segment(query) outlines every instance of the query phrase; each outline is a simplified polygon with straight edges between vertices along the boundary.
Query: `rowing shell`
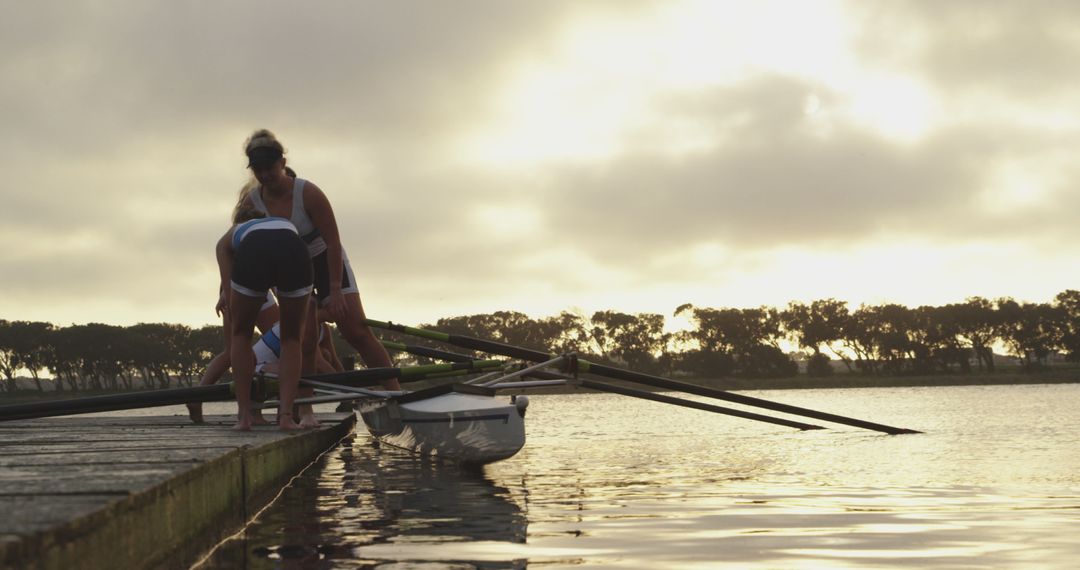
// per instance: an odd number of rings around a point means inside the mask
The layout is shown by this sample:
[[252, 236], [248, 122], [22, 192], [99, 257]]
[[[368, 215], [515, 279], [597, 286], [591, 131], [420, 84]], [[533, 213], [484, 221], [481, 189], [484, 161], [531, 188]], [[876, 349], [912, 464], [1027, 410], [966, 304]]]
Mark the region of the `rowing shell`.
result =
[[457, 384], [423, 390], [384, 400], [364, 402], [360, 406], [360, 415], [372, 436], [383, 443], [417, 453], [466, 464], [482, 465], [509, 458], [517, 453], [525, 444], [524, 414], [529, 401], [522, 396], [512, 400], [495, 397], [495, 389]]

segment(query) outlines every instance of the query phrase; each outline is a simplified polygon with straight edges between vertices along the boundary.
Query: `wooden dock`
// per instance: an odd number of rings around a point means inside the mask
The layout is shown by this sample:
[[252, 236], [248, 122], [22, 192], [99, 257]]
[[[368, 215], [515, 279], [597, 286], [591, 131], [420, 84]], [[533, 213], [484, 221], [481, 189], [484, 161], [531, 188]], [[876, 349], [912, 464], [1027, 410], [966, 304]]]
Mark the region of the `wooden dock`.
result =
[[232, 417], [209, 416], [205, 425], [194, 425], [185, 417], [71, 417], [0, 423], [0, 568], [39, 569], [102, 568], [185, 568], [216, 543], [239, 530], [259, 509], [266, 505], [291, 478], [353, 431], [355, 417], [351, 414], [320, 414], [322, 429], [288, 434], [266, 425], [245, 433], [231, 430]]

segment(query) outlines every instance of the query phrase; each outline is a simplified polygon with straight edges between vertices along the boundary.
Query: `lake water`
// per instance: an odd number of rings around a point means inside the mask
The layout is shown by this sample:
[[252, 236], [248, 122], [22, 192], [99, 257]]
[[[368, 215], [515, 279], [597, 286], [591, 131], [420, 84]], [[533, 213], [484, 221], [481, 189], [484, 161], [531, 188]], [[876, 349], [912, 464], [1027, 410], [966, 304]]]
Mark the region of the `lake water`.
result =
[[804, 432], [662, 404], [603, 394], [533, 396], [527, 417], [528, 443], [518, 456], [475, 473], [374, 445], [362, 432], [312, 466], [238, 538], [222, 545], [207, 561], [204, 568], [561, 568], [599, 566], [618, 568], [1076, 568], [1080, 562], [1080, 384], [1010, 386], [858, 389], [745, 392], [760, 397], [927, 432], [916, 435], [889, 436], [847, 427]]

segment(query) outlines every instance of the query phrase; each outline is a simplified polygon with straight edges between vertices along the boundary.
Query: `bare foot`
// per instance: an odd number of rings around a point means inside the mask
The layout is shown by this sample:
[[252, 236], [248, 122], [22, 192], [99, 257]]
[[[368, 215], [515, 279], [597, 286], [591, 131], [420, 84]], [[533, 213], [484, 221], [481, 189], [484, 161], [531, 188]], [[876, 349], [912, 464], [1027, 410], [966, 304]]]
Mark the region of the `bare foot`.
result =
[[244, 420], [240, 420], [234, 425], [232, 429], [239, 431], [250, 431], [251, 427], [251, 423], [250, 419], [246, 418]]
[[304, 429], [311, 429], [320, 427], [322, 425], [320, 423], [314, 415], [315, 414], [303, 414], [301, 417], [300, 427]]
[[185, 405], [188, 407], [189, 416], [193, 423], [197, 424], [201, 424], [205, 423], [204, 421], [201, 403], [189, 403]]
[[279, 417], [278, 425], [280, 430], [287, 431], [293, 431], [302, 429], [301, 425], [300, 425], [293, 421], [291, 416], [286, 415]]

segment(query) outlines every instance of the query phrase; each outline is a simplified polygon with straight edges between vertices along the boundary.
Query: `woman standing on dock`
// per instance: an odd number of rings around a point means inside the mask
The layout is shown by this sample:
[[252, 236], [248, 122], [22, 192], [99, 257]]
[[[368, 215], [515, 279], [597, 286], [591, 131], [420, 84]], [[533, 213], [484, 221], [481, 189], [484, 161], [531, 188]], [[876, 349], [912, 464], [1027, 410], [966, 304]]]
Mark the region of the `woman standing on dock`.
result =
[[232, 322], [230, 346], [231, 359], [238, 409], [238, 421], [234, 429], [249, 430], [253, 421], [250, 390], [254, 373], [255, 359], [251, 346], [256, 321], [268, 291], [276, 286], [280, 309], [279, 428], [290, 430], [308, 427], [293, 420], [293, 403], [297, 393], [303, 357], [315, 346], [301, 346], [313, 280], [312, 266], [304, 243], [292, 223], [282, 218], [267, 217], [252, 209], [240, 209], [234, 216], [235, 224], [219, 240], [216, 250], [221, 280], [221, 293], [217, 307], [218, 311], [228, 311]]
[[[223, 322], [224, 350], [213, 358], [202, 375], [199, 385], [203, 386], [216, 384], [231, 367], [231, 319], [227, 310], [223, 310], [219, 307], [217, 311]], [[275, 297], [269, 291], [256, 319], [256, 327], [261, 334], [265, 334], [280, 321], [280, 313]], [[201, 403], [187, 403], [189, 416], [195, 424], [204, 423]], [[235, 223], [245, 196], [258, 183], [253, 179], [241, 188], [240, 195], [240, 201], [232, 214]], [[253, 418], [253, 424], [261, 425], [270, 423], [262, 415], [261, 408], [255, 406], [252, 410]], [[285, 167], [288, 175], [295, 177], [296, 173], [291, 168]]]
[[[370, 367], [391, 367], [392, 362], [387, 352], [364, 321], [365, 316], [354, 275], [342, 246], [334, 212], [325, 194], [313, 183], [288, 174], [283, 146], [271, 131], [263, 129], [254, 132], [244, 145], [252, 173], [258, 182], [241, 201], [241, 207], [249, 207], [265, 214], [288, 219], [294, 224], [307, 247], [314, 269], [314, 290], [321, 308], [325, 309], [347, 342], [356, 349], [366, 365]], [[400, 390], [397, 379], [383, 380], [383, 388], [390, 390]]]

